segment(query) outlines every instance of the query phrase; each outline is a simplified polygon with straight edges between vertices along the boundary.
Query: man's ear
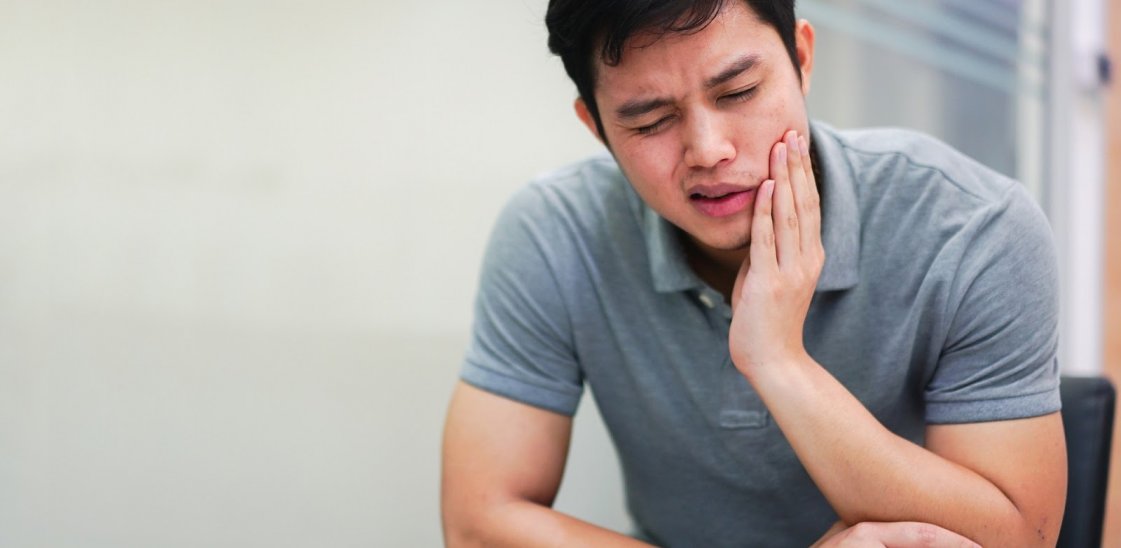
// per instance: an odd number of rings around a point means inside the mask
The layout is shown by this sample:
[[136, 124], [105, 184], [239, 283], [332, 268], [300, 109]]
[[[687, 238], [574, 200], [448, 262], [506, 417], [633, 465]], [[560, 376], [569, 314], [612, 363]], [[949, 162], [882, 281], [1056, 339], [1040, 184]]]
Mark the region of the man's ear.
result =
[[806, 19], [801, 19], [797, 21], [795, 31], [796, 51], [798, 58], [801, 75], [802, 91], [804, 96], [809, 94], [813, 68], [815, 32], [811, 24]]
[[596, 123], [582, 98], [577, 98], [574, 103], [574, 109], [579, 119], [593, 135], [599, 141], [606, 146], [603, 138], [600, 134]]

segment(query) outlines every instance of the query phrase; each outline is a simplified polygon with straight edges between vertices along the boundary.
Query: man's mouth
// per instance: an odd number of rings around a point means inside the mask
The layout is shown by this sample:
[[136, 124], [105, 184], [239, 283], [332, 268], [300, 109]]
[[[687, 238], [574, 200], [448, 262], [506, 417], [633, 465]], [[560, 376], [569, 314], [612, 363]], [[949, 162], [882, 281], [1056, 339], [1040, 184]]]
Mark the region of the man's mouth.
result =
[[754, 203], [755, 189], [734, 185], [720, 184], [715, 185], [695, 187], [689, 197], [691, 202], [702, 214], [712, 217], [723, 217], [739, 212]]

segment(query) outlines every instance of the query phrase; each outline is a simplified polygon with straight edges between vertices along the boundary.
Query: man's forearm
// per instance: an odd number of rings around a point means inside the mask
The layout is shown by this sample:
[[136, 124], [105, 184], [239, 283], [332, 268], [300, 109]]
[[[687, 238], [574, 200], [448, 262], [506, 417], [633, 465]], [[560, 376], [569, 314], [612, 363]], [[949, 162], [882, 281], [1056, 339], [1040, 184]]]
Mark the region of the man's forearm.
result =
[[538, 504], [527, 501], [514, 501], [496, 505], [491, 508], [465, 515], [455, 523], [445, 523], [445, 541], [450, 548], [481, 546], [512, 547], [578, 546], [597, 546], [626, 548], [650, 546], [633, 538], [591, 524]]
[[869, 521], [924, 521], [956, 531], [986, 546], [1016, 545], [1025, 546], [1040, 542], [1039, 527], [1025, 519], [1015, 504], [993, 483], [976, 473], [896, 435], [883, 426], [868, 410], [831, 375], [807, 356], [805, 360], [791, 364], [772, 364], [751, 369], [747, 377], [762, 398], [806, 469], [839, 516], [848, 524]]

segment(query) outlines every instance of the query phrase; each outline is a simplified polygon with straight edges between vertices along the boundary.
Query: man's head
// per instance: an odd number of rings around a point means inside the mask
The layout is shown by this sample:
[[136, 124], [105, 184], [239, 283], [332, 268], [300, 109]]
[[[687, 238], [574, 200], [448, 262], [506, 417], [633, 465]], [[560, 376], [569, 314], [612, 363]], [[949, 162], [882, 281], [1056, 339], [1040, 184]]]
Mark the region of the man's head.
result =
[[747, 250], [756, 188], [770, 176], [770, 156], [773, 145], [792, 129], [808, 138], [809, 123], [804, 104], [812, 70], [814, 33], [808, 22], [794, 20], [793, 0], [645, 0], [551, 0], [547, 16], [551, 49], [561, 55], [566, 69], [580, 90], [575, 111], [590, 131], [607, 145], [634, 189], [652, 209], [684, 231], [708, 256], [730, 258]]
[[779, 36], [795, 69], [799, 66], [795, 35], [795, 0], [555, 0], [550, 0], [546, 17], [546, 25], [549, 31], [548, 46], [551, 52], [560, 57], [568, 74], [596, 124], [599, 135], [603, 138], [603, 129], [594, 95], [596, 64], [600, 62], [612, 67], [619, 63], [626, 43], [632, 36], [641, 32], [670, 33], [691, 33], [702, 29], [712, 21], [726, 2], [741, 2], [748, 6], [761, 22], [773, 28]]

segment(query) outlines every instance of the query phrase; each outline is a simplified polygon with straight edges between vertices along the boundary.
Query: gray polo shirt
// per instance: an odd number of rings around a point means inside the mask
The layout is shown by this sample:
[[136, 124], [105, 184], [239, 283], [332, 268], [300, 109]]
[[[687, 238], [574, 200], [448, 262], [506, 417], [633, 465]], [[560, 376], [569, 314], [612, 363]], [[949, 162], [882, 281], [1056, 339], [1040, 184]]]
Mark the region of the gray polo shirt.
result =
[[[461, 375], [467, 383], [506, 397], [566, 415], [574, 414], [584, 386], [591, 389], [620, 457], [628, 505], [641, 537], [664, 546], [808, 546], [837, 519], [755, 392], [731, 364], [727, 343], [731, 310], [720, 294], [703, 282], [688, 268], [676, 228], [640, 201], [610, 156], [584, 161], [539, 178], [517, 193], [500, 215], [484, 258], [472, 337]], [[986, 168], [932, 138], [904, 130], [837, 131], [821, 123], [812, 124], [813, 142], [819, 163], [826, 262], [806, 320], [804, 339], [808, 352], [894, 433], [920, 444], [927, 424], [988, 421], [1035, 416], [1058, 411], [1057, 326], [1057, 268], [1048, 222], [1021, 185]]]

